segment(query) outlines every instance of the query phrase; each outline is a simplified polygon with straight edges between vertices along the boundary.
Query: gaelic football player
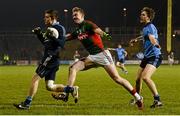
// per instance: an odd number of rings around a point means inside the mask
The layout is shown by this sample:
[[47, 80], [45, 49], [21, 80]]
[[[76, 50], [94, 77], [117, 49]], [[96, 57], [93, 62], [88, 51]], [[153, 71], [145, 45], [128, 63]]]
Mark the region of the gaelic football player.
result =
[[[141, 62], [140, 67], [137, 74], [136, 85], [136, 89], [139, 94], [141, 92], [142, 84], [142, 80], [144, 81], [149, 88], [152, 93], [154, 97], [154, 101], [152, 105], [149, 107], [153, 108], [162, 106], [162, 103], [160, 99], [160, 96], [157, 90], [156, 86], [154, 82], [151, 78], [154, 73], [156, 70], [160, 65], [162, 61], [161, 50], [159, 43], [158, 33], [156, 27], [152, 24], [155, 14], [154, 10], [151, 8], [145, 7], [141, 10], [140, 19], [140, 23], [144, 24], [143, 30], [144, 44], [144, 57]], [[130, 42], [137, 42], [137, 40], [133, 40]], [[132, 102], [133, 104], [133, 99]]]
[[33, 33], [36, 34], [41, 43], [43, 44], [44, 48], [44, 55], [39, 65], [36, 70], [36, 72], [32, 78], [32, 79], [28, 94], [25, 100], [19, 104], [13, 104], [19, 109], [29, 109], [33, 98], [35, 95], [37, 91], [39, 82], [42, 78], [45, 78], [46, 88], [48, 91], [52, 91], [57, 92], [63, 91], [64, 86], [60, 84], [54, 84], [55, 77], [57, 72], [59, 68], [59, 55], [61, 50], [64, 46], [65, 42], [65, 34], [66, 34], [65, 30], [63, 26], [59, 24], [58, 20], [57, 22], [58, 16], [58, 12], [55, 10], [46, 10], [44, 16], [44, 22], [47, 28], [46, 28], [44, 32], [38, 27], [33, 30]]
[[138, 105], [139, 109], [142, 109], [143, 107], [143, 103], [142, 98], [136, 91], [129, 82], [125, 79], [119, 76], [114, 63], [111, 56], [110, 52], [107, 50], [105, 50], [102, 42], [102, 38], [111, 39], [111, 36], [107, 34], [98, 27], [97, 25], [90, 21], [86, 20], [84, 20], [85, 13], [84, 13], [83, 9], [82, 9], [78, 7], [74, 7], [72, 10], [72, 17], [74, 22], [77, 26], [77, 27], [72, 33], [67, 35], [67, 40], [71, 40], [76, 39], [80, 41], [88, 52], [89, 52], [89, 56], [83, 59], [81, 59], [72, 65], [69, 69], [69, 73], [67, 86], [64, 89], [65, 95], [60, 94], [58, 99], [59, 99], [63, 100], [68, 98], [68, 93], [72, 92], [73, 91], [73, 87], [76, 77], [77, 72], [89, 69], [94, 67], [101, 66], [103, 67], [112, 79], [113, 81], [122, 86], [135, 97], [137, 105]]

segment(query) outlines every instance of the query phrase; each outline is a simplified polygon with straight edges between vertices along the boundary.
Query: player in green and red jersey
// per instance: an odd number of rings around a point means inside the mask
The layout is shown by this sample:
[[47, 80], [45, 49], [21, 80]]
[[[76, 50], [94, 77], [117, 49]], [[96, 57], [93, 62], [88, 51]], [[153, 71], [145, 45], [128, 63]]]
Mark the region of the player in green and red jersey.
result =
[[68, 100], [68, 97], [69, 93], [73, 93], [74, 92], [74, 88], [73, 87], [76, 77], [77, 72], [80, 71], [99, 66], [102, 66], [113, 80], [120, 85], [121, 85], [126, 89], [134, 96], [137, 101], [137, 104], [140, 110], [141, 109], [143, 108], [143, 103], [142, 98], [136, 91], [129, 82], [125, 79], [119, 76], [118, 71], [117, 71], [111, 55], [109, 51], [104, 49], [103, 43], [102, 42], [102, 38], [111, 39], [111, 36], [107, 34], [98, 27], [97, 25], [90, 21], [84, 20], [84, 13], [83, 9], [76, 7], [75, 6], [72, 10], [72, 15], [74, 22], [77, 26], [77, 27], [73, 33], [67, 35], [67, 41], [69, 40], [78, 39], [83, 45], [88, 52], [89, 52], [89, 56], [85, 58], [81, 59], [73, 64], [70, 68], [69, 71], [68, 81], [67, 85], [64, 89], [64, 93], [66, 94], [58, 94], [60, 95], [55, 97], [58, 99], [60, 99], [66, 101]]

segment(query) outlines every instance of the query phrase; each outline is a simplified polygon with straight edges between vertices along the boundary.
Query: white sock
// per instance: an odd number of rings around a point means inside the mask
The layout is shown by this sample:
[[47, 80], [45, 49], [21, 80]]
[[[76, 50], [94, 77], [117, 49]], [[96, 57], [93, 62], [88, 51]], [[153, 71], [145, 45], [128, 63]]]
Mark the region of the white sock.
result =
[[134, 96], [136, 100], [140, 100], [141, 98], [141, 96], [136, 92], [134, 95]]

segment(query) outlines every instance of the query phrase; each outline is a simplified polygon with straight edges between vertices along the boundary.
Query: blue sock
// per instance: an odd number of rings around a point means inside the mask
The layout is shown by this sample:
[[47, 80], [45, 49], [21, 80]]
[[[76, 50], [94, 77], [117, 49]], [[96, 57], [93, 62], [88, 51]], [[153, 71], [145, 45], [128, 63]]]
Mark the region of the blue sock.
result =
[[160, 101], [160, 97], [161, 96], [158, 95], [154, 96], [154, 100]]
[[32, 101], [32, 97], [30, 96], [28, 96], [24, 102], [26, 105], [30, 105]]
[[74, 91], [74, 88], [69, 86], [66, 86], [64, 89], [65, 94], [66, 93], [70, 93]]

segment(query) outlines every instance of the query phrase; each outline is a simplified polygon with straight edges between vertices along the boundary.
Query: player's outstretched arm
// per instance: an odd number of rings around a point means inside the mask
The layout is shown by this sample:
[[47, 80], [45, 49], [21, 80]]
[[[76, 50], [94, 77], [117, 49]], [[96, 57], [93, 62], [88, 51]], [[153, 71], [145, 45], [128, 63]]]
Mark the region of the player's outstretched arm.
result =
[[36, 28], [32, 29], [32, 33], [37, 34], [41, 34], [41, 28], [39, 27], [34, 27]]
[[113, 51], [117, 49], [113, 48], [106, 48], [109, 50], [113, 50]]
[[32, 34], [33, 32], [36, 36], [37, 35], [38, 38], [41, 42], [42, 44], [44, 40], [42, 31], [40, 27], [34, 27], [36, 28], [32, 29]]
[[142, 41], [143, 40], [143, 36], [142, 35], [135, 38], [130, 40], [129, 43], [132, 47], [133, 45], [133, 44], [139, 41]]
[[135, 38], [130, 40], [130, 43], [133, 43], [143, 40], [143, 38], [142, 40], [143, 36], [139, 36]]

